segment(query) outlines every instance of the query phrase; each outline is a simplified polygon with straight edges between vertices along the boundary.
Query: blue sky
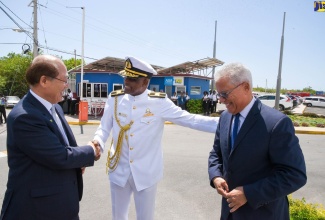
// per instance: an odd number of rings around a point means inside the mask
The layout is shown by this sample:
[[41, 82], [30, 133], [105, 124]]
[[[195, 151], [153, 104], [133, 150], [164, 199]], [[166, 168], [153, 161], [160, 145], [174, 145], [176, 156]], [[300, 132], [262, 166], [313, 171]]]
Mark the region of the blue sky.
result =
[[[276, 0], [272, 1], [240, 0], [227, 1], [221, 0], [141, 0], [137, 1], [131, 0], [120, 1], [106, 0], [87, 1], [83, 0], [38, 0], [40, 7], [38, 15], [39, 43], [50, 48], [72, 53], [76, 50], [77, 54], [81, 54], [82, 38], [82, 11], [81, 6], [85, 6], [85, 34], [84, 55], [89, 58], [100, 59], [107, 56], [122, 58], [129, 55], [135, 56], [155, 65], [167, 67], [189, 61], [194, 61], [204, 58], [213, 57], [213, 49], [215, 26], [217, 20], [216, 58], [225, 62], [241, 62], [251, 70], [253, 77], [253, 86], [276, 88], [279, 65], [280, 50], [284, 11], [286, 14], [281, 87], [288, 89], [302, 89], [306, 87], [310, 87], [315, 90], [325, 91], [325, 43], [325, 12], [314, 12], [314, 1]], [[0, 57], [5, 56], [10, 52], [21, 53], [23, 43], [32, 44], [32, 40], [23, 33], [14, 32], [9, 28], [17, 28], [16, 24], [0, 9]], [[0, 6], [10, 14], [14, 20], [27, 30], [32, 31], [32, 14], [33, 8], [27, 6], [32, 0], [1, 0]], [[43, 52], [58, 55], [66, 59], [73, 58], [74, 55], [47, 50]], [[93, 59], [86, 59], [87, 63], [92, 63]]]

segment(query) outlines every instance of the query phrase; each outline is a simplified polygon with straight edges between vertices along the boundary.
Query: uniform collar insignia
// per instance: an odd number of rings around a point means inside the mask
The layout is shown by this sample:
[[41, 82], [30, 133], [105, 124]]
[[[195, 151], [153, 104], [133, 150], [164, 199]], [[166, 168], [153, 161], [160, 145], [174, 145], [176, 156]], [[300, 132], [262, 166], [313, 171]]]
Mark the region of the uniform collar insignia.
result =
[[143, 117], [147, 117], [154, 116], [154, 114], [149, 110], [151, 109], [147, 108], [145, 113]]

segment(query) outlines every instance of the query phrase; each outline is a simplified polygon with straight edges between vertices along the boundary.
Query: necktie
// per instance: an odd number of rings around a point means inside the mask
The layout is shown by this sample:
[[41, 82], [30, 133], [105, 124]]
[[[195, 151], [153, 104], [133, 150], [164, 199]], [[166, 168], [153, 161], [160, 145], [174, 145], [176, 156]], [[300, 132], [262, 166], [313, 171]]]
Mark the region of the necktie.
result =
[[234, 145], [234, 143], [237, 136], [239, 124], [239, 119], [240, 115], [239, 113], [235, 115], [234, 123], [233, 127], [232, 136], [232, 148]]
[[56, 112], [55, 109], [54, 104], [51, 109], [52, 115], [55, 121], [58, 126], [61, 133], [64, 139], [66, 144], [69, 145], [69, 142], [67, 137], [64, 131], [61, 121]]

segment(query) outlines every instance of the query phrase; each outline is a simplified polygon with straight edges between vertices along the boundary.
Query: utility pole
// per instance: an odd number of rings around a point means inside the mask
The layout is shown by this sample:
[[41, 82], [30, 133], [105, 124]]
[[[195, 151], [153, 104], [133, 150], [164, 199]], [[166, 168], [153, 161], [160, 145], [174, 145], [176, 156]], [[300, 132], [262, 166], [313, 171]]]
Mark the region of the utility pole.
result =
[[282, 65], [283, 51], [284, 37], [285, 19], [286, 12], [284, 12], [283, 23], [282, 35], [281, 40], [280, 57], [279, 61], [279, 65], [277, 81], [276, 93], [275, 102], [275, 109], [279, 109], [280, 92], [281, 88], [281, 77]]
[[[216, 58], [216, 39], [217, 25], [217, 21], [215, 21], [215, 29], [214, 42], [213, 57], [214, 58]], [[215, 72], [215, 66], [213, 66], [212, 75], [213, 80], [212, 78], [211, 92], [212, 91], [214, 90], [215, 82], [214, 76]]]
[[82, 101], [83, 97], [83, 77], [84, 69], [83, 71], [84, 61], [84, 39], [85, 23], [85, 7], [81, 7], [82, 11], [83, 9], [82, 24], [82, 47], [81, 64], [81, 88], [80, 101]]
[[37, 30], [38, 32], [37, 20], [37, 16], [38, 12], [37, 11], [37, 0], [33, 0], [33, 8], [34, 8], [33, 12], [34, 16], [33, 29], [33, 53], [34, 59], [37, 55], [38, 57], [38, 34]]

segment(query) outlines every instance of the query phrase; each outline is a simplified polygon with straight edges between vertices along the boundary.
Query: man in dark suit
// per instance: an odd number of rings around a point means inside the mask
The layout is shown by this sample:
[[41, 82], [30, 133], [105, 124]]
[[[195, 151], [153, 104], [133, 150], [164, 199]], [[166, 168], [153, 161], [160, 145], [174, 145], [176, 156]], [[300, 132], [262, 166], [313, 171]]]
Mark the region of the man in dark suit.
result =
[[26, 79], [31, 89], [24, 98], [15, 106], [8, 116], [7, 125], [7, 147], [9, 172], [7, 186], [0, 217], [1, 220], [12, 219], [69, 220], [79, 219], [79, 202], [82, 197], [83, 184], [82, 179], [82, 168], [93, 165], [95, 160], [100, 158], [100, 149], [96, 147], [90, 142], [86, 145], [78, 147], [73, 134], [65, 118], [61, 107], [57, 103], [62, 100], [61, 94], [67, 86], [67, 71], [63, 62], [55, 57], [47, 55], [40, 55], [35, 58], [26, 73]]
[[287, 195], [297, 190], [305, 184], [307, 179], [304, 157], [294, 130], [293, 123], [288, 117], [277, 110], [266, 106], [252, 95], [252, 77], [250, 71], [242, 65], [234, 63], [226, 66], [217, 73], [215, 78], [217, 91], [221, 102], [225, 104], [227, 108], [222, 114], [217, 128], [213, 147], [209, 157], [209, 171], [210, 184], [222, 197], [221, 219], [246, 220], [254, 220], [258, 219], [269, 220], [289, 220], [289, 211]]

